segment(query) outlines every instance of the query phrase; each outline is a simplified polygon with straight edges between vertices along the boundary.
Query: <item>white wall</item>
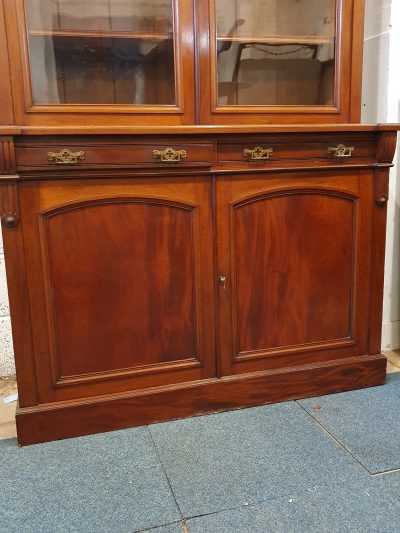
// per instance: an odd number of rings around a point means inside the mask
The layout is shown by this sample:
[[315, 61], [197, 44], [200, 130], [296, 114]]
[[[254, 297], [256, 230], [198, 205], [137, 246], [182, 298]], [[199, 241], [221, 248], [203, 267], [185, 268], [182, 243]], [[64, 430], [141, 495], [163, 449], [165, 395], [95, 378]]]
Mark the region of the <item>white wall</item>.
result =
[[[366, 123], [387, 122], [400, 122], [400, 0], [366, 0], [366, 11], [362, 121]], [[400, 149], [398, 153], [399, 165], [391, 172], [390, 195], [388, 210], [387, 250], [385, 272], [385, 288], [383, 318], [383, 332], [382, 343], [383, 349], [394, 349], [400, 347], [400, 196]], [[0, 376], [15, 373], [12, 351], [12, 343], [2, 244], [0, 239]]]
[[[363, 86], [363, 96], [362, 121], [366, 123], [387, 122], [400, 122], [400, 0], [366, 0], [366, 11]], [[400, 154], [398, 149], [395, 161], [395, 166], [391, 172], [388, 211], [388, 221], [386, 251], [384, 301], [383, 314], [382, 346], [384, 350], [400, 348], [400, 208]]]
[[11, 375], [15, 373], [13, 354], [10, 317], [9, 316], [9, 311], [6, 282], [4, 258], [1, 234], [0, 230], [0, 376]]

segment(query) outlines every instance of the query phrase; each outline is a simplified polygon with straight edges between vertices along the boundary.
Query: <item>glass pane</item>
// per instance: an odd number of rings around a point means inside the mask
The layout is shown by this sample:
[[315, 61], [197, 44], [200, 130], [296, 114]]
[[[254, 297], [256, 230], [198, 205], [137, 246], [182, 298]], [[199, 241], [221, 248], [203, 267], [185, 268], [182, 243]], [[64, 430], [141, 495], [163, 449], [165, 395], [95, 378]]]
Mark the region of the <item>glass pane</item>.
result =
[[215, 0], [217, 12], [217, 57], [218, 105], [333, 105], [334, 100], [336, 0]]
[[122, 104], [145, 105], [176, 105], [173, 27], [173, 11], [172, 0], [66, 0], [25, 0], [26, 7], [33, 99], [33, 104]]

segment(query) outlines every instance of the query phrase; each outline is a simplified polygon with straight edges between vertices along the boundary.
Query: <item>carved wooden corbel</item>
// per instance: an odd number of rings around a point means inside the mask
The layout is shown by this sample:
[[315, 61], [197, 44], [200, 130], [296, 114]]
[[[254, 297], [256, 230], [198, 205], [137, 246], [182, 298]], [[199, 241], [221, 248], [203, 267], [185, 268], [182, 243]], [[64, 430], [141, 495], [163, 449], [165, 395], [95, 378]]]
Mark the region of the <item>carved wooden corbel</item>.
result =
[[0, 181], [0, 215], [1, 221], [6, 228], [12, 228], [16, 227], [18, 223], [20, 218], [19, 214], [18, 191], [17, 181]]
[[0, 177], [4, 175], [16, 175], [16, 165], [14, 143], [12, 137], [0, 137]]
[[383, 163], [392, 164], [395, 153], [397, 141], [397, 131], [386, 131], [384, 132], [380, 132], [379, 137], [377, 149], [377, 159], [378, 163]]
[[18, 184], [19, 177], [16, 173], [16, 164], [13, 137], [0, 137], [0, 218], [3, 225], [7, 228], [12, 228], [16, 227], [19, 221]]

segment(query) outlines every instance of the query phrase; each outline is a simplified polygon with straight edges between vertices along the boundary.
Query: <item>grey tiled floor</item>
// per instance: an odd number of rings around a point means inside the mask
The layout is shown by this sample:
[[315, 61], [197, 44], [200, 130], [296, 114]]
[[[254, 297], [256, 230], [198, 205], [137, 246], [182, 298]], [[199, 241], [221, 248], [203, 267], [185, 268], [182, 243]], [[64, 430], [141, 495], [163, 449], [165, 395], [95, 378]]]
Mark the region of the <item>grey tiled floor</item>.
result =
[[0, 495], [0, 533], [22, 532], [43, 533], [129, 532], [150, 531], [157, 533], [221, 533], [400, 532], [400, 373], [391, 375], [386, 386], [317, 398], [246, 409], [22, 448], [18, 448], [14, 439], [0, 441], [1, 490]]

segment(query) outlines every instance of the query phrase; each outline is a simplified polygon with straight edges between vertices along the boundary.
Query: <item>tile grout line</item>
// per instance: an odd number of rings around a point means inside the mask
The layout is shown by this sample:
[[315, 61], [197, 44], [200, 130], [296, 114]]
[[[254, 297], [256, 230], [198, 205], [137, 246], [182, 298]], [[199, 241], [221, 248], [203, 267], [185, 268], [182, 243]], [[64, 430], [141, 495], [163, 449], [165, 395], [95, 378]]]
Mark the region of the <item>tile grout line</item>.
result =
[[164, 528], [163, 527], [177, 524], [181, 524], [182, 520], [178, 520], [178, 521], [169, 522], [164, 524], [148, 528], [136, 530], [135, 530], [130, 533], [144, 533], [154, 531], [160, 528], [160, 527]]
[[186, 522], [186, 519], [183, 514], [179, 505], [175, 494], [170, 480], [161, 456], [154, 440], [149, 426], [147, 425], [146, 427], [155, 451], [164, 472], [166, 478], [174, 500], [181, 518], [179, 523], [187, 529], [182, 529], [183, 533], [189, 533]]
[[394, 473], [400, 472], [400, 468], [397, 468], [393, 469], [380, 472], [378, 472], [371, 474], [374, 477], [380, 477]]
[[[240, 509], [250, 509], [254, 507], [278, 500], [280, 500], [293, 497], [294, 499], [300, 495], [307, 494], [307, 490], [303, 490], [298, 493], [291, 493], [283, 495], [280, 495], [264, 499], [256, 500], [250, 503], [243, 503], [230, 507], [225, 507], [221, 509], [200, 514], [192, 515], [186, 517], [182, 520], [186, 523], [189, 519], [190, 520], [198, 518], [206, 517]], [[182, 533], [190, 533], [188, 529]], [[140, 533], [139, 531], [134, 533]]]
[[[284, 497], [285, 496], [280, 496], [276, 498], [269, 498], [255, 501], [247, 505], [241, 504], [235, 506], [213, 511], [187, 517], [184, 516], [181, 510], [172, 487], [170, 480], [158, 449], [151, 433], [149, 426], [146, 426], [157, 455], [161, 464], [171, 491], [179, 512], [181, 516], [181, 519], [179, 523], [183, 525], [185, 529], [183, 529], [182, 533], [190, 533], [189, 528], [187, 524], [187, 520], [195, 518], [199, 518], [204, 516], [208, 516], [224, 512], [231, 511], [242, 508], [253, 507], [263, 503]], [[156, 528], [160, 526], [155, 526]]]
[[276, 497], [270, 498], [263, 500], [258, 500], [254, 502], [247, 504], [242, 504], [213, 511], [207, 512], [201, 514], [191, 515], [183, 519], [183, 521], [187, 527], [187, 531], [182, 532], [185, 533], [190, 533], [186, 522], [193, 519], [205, 517], [236, 510], [241, 509], [245, 509], [258, 506], [258, 505], [286, 497], [284, 496], [278, 496]]
[[307, 415], [316, 424], [318, 428], [322, 430], [322, 432], [329, 436], [339, 448], [347, 454], [366, 472], [371, 476], [375, 475], [369, 471], [343, 444], [319, 422], [311, 413], [309, 413], [296, 399], [295, 402]]
[[230, 511], [234, 511], [240, 509], [246, 509], [254, 507], [270, 502], [292, 496], [289, 494], [285, 496], [282, 495], [265, 499], [258, 500], [247, 504], [243, 503], [235, 506], [229, 507], [196, 515], [192, 515], [188, 516], [185, 520], [190, 520], [198, 518], [206, 517], [222, 513], [225, 513]]

